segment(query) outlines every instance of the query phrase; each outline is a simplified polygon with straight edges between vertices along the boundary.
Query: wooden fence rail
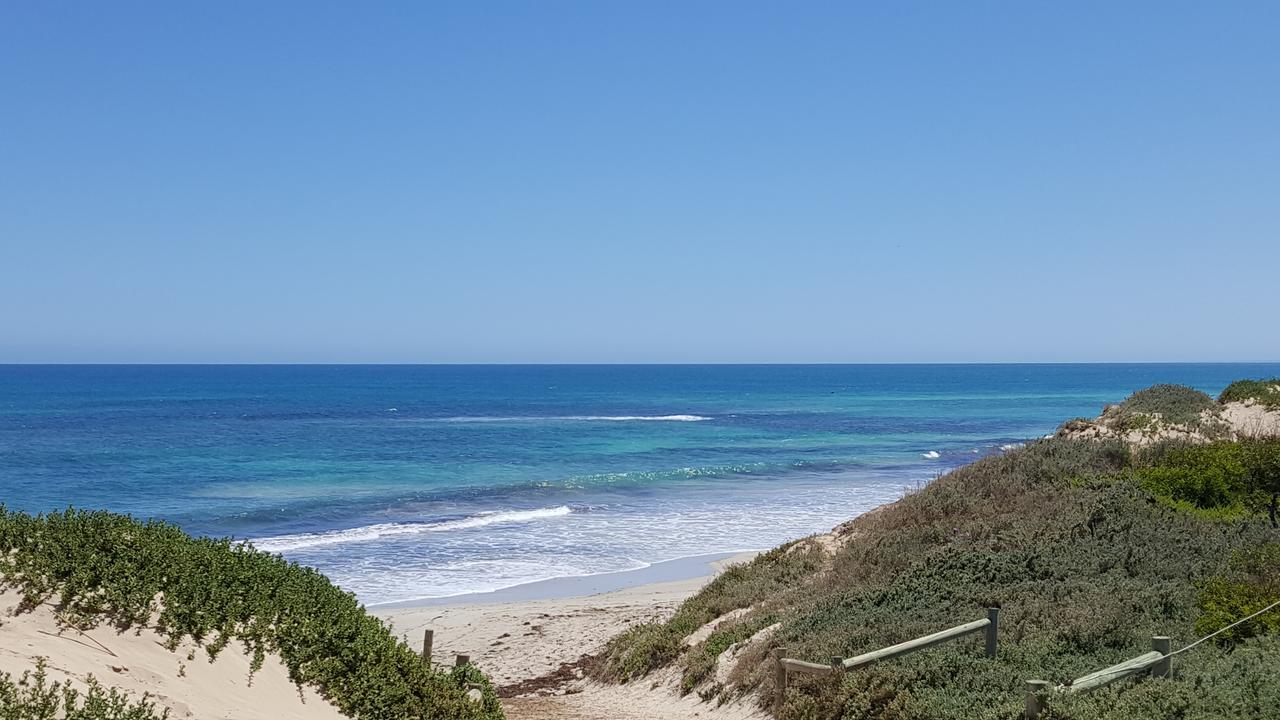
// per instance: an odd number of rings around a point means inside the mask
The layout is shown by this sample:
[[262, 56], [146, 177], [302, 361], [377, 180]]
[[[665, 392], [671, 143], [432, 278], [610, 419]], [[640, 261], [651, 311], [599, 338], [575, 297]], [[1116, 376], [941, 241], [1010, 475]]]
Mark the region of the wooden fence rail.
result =
[[826, 665], [785, 657], [786, 649], [780, 648], [774, 650], [776, 688], [774, 706], [774, 715], [780, 712], [791, 672], [822, 675], [833, 675], [920, 650], [978, 632], [985, 632], [985, 652], [988, 657], [996, 657], [999, 608], [988, 608], [988, 617], [847, 659], [835, 657]]
[[1080, 677], [1066, 685], [1051, 689], [1048, 682], [1039, 680], [1028, 680], [1024, 716], [1028, 720], [1036, 720], [1044, 709], [1046, 697], [1050, 691], [1073, 693], [1086, 693], [1141, 672], [1149, 670], [1152, 677], [1169, 677], [1172, 673], [1172, 664], [1170, 656], [1171, 638], [1164, 636], [1153, 636], [1152, 641], [1152, 651]]

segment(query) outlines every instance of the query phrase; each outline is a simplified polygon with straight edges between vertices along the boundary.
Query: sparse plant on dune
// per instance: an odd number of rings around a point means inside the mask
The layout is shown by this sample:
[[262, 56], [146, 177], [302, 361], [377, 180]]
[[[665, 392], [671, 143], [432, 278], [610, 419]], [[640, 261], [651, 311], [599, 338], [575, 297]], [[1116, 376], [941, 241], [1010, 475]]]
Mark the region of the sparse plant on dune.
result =
[[92, 675], [86, 680], [83, 691], [69, 683], [49, 680], [46, 659], [39, 658], [34, 668], [17, 677], [0, 671], [0, 718], [7, 720], [143, 720], [165, 720], [170, 716], [167, 709], [157, 710], [156, 704], [147, 696], [134, 699], [113, 688], [105, 688]]
[[1280, 377], [1261, 380], [1239, 380], [1232, 383], [1222, 391], [1218, 400], [1223, 403], [1234, 402], [1253, 402], [1272, 409], [1280, 409]]
[[[335, 587], [320, 573], [241, 543], [188, 536], [175, 526], [156, 521], [141, 522], [115, 513], [72, 510], [38, 517], [0, 507], [0, 583], [21, 590], [26, 609], [43, 602], [54, 602], [68, 621], [84, 627], [107, 622], [122, 630], [138, 626], [154, 626], [174, 649], [187, 637], [200, 644], [211, 661], [233, 643], [251, 655], [254, 670], [260, 667], [267, 653], [278, 654], [296, 684], [312, 686], [345, 714], [357, 718], [436, 718], [494, 720], [502, 717], [501, 706], [487, 680], [477, 672], [440, 672], [424, 666], [417, 654], [394, 638], [382, 622], [364, 612], [354, 596]], [[483, 685], [481, 702], [471, 701], [466, 694], [468, 682]]]

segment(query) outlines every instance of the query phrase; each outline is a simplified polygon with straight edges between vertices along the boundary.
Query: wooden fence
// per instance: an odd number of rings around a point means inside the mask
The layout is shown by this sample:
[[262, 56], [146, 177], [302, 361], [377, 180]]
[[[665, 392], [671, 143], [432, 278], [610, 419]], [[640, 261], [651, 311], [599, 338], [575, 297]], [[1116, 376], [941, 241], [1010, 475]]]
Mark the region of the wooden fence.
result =
[[830, 664], [824, 665], [785, 657], [786, 649], [781, 648], [773, 650], [777, 689], [775, 694], [774, 711], [775, 716], [780, 712], [791, 673], [831, 675], [862, 667], [946, 642], [977, 632], [985, 632], [985, 651], [987, 656], [995, 658], [997, 650], [999, 608], [988, 608], [988, 617], [847, 659], [838, 657], [832, 658]]
[[1170, 655], [1171, 638], [1164, 636], [1153, 636], [1152, 641], [1152, 651], [1076, 679], [1067, 685], [1050, 688], [1048, 682], [1040, 680], [1028, 680], [1024, 716], [1028, 720], [1036, 720], [1045, 707], [1045, 700], [1050, 692], [1086, 693], [1127, 677], [1149, 670], [1152, 677], [1169, 677], [1172, 673], [1172, 663]]

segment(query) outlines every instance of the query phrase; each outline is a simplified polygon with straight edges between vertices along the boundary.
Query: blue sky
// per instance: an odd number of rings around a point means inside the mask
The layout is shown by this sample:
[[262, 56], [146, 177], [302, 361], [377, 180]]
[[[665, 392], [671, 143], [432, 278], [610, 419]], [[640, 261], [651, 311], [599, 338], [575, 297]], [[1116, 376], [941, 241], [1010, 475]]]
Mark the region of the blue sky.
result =
[[1280, 59], [1276, 3], [934, 3], [552, 2], [423, 3], [6, 3], [0, 10], [0, 362], [738, 362], [1280, 360]]

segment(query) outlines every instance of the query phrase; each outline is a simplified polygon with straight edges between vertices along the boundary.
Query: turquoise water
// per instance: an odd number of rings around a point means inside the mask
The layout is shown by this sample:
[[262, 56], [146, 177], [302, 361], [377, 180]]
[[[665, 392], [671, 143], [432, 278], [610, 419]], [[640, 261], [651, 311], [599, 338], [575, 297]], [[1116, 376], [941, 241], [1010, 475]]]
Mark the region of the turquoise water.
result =
[[0, 500], [14, 509], [49, 512], [73, 504], [172, 520], [190, 532], [253, 539], [258, 546], [317, 567], [369, 604], [492, 590], [547, 578], [617, 571], [696, 554], [766, 547], [832, 526], [972, 459], [1051, 432], [1067, 417], [1097, 415], [1102, 405], [1155, 382], [1180, 382], [1214, 393], [1236, 378], [1280, 375], [1280, 365], [1141, 365], [505, 366], [0, 366]]

